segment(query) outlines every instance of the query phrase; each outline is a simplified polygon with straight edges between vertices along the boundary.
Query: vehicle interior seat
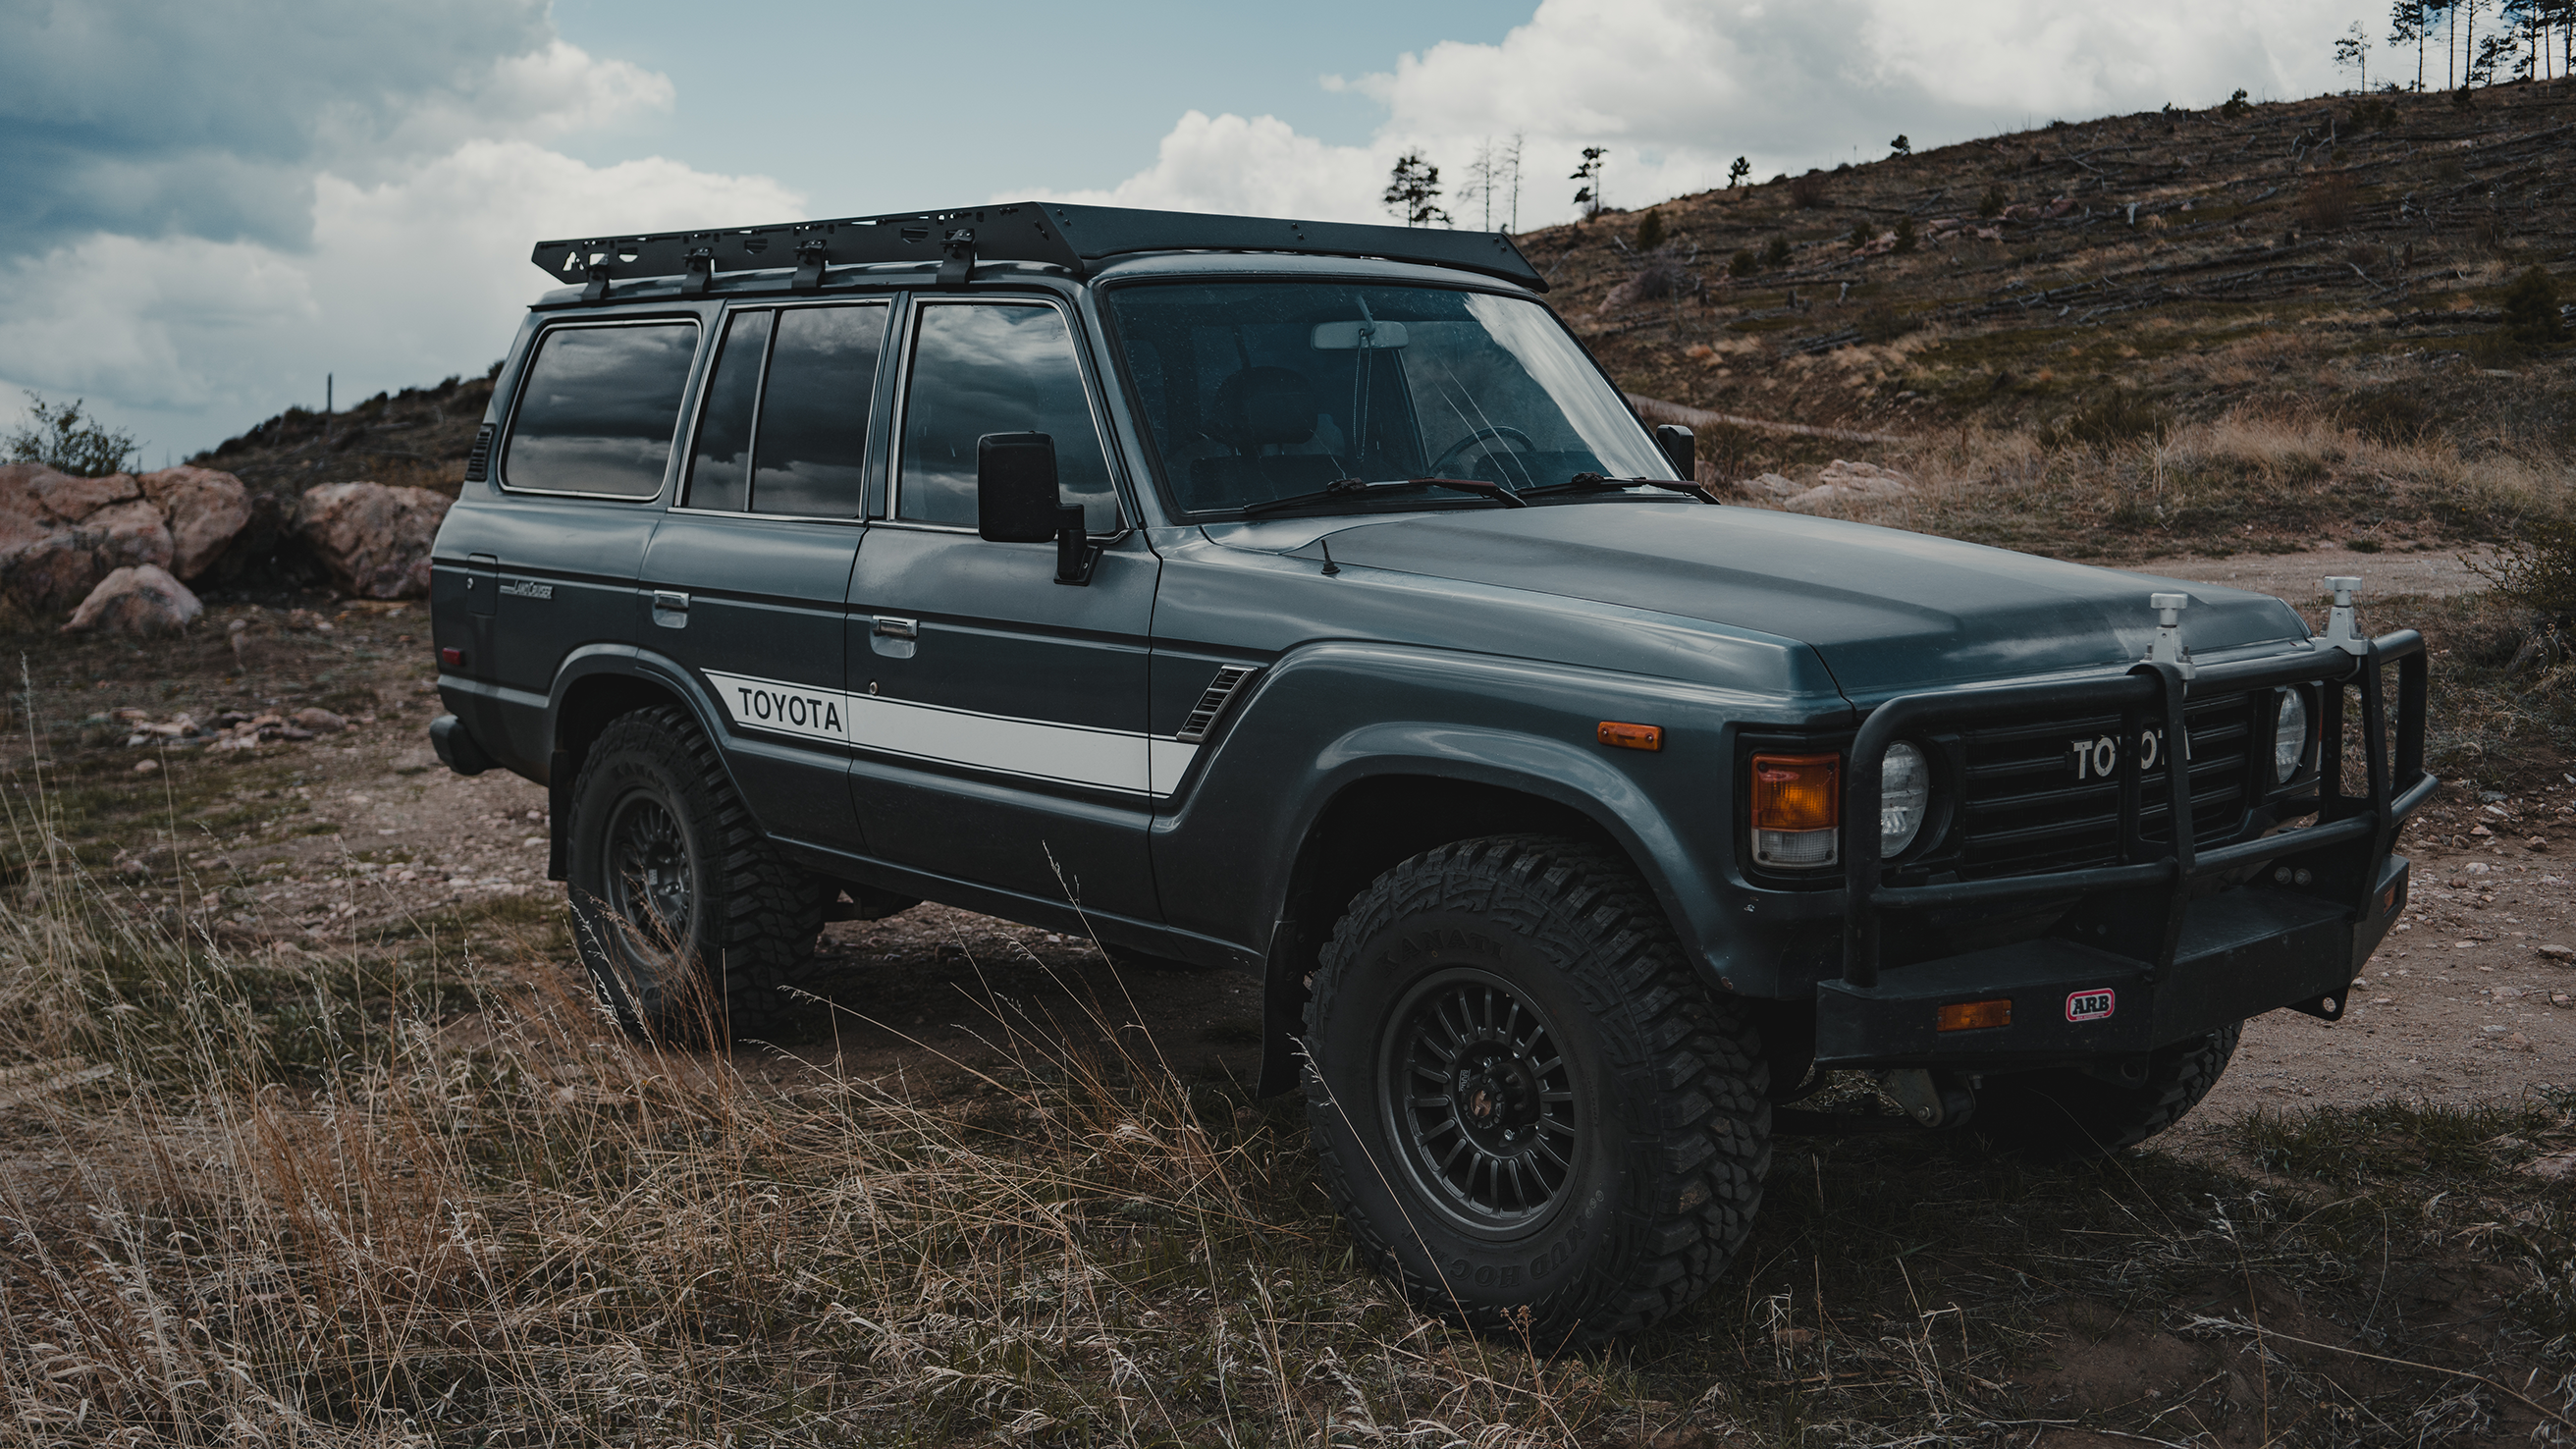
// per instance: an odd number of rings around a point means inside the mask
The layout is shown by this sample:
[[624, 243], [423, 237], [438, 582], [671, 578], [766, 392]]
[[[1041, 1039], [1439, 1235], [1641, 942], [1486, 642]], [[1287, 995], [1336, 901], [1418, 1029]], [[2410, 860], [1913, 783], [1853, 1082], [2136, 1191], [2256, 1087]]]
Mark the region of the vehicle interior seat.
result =
[[1187, 503], [1193, 509], [1229, 508], [1313, 491], [1350, 474], [1343, 462], [1329, 453], [1263, 452], [1307, 443], [1314, 437], [1317, 406], [1311, 380], [1293, 369], [1251, 365], [1227, 377], [1218, 387], [1206, 418], [1206, 436], [1235, 449], [1235, 456], [1194, 459], [1191, 463]]

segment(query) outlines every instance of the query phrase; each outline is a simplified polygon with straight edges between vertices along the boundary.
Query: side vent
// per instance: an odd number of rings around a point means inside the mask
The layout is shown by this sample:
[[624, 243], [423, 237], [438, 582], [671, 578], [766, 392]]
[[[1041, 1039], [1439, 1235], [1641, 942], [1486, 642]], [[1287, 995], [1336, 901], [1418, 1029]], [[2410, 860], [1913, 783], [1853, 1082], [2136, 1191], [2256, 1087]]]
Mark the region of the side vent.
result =
[[1178, 742], [1197, 743], [1203, 741], [1241, 687], [1261, 671], [1257, 666], [1228, 665], [1220, 667], [1176, 735]]
[[488, 479], [495, 428], [490, 422], [479, 427], [467, 460], [464, 476], [465, 481], [480, 482]]

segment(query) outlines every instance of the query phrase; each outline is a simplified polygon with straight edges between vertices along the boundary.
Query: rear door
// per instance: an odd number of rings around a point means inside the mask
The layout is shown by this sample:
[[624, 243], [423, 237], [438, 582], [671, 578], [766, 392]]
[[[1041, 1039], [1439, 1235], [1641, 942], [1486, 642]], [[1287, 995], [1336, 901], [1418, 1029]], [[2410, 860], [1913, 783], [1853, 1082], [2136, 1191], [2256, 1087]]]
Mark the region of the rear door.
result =
[[697, 674], [722, 706], [729, 731], [725, 745], [747, 805], [767, 833], [855, 851], [864, 844], [847, 795], [848, 725], [842, 678], [844, 606], [863, 531], [871, 442], [889, 306], [879, 301], [733, 307], [725, 316], [719, 352], [702, 395], [678, 504], [666, 513], [645, 557], [641, 579], [647, 618], [642, 644]]
[[[1145, 731], [1147, 644], [1158, 562], [1123, 516], [1092, 388], [1067, 309], [1048, 298], [916, 299], [903, 345], [903, 400], [894, 433], [889, 517], [872, 526], [852, 581], [847, 685], [857, 757], [851, 782], [871, 854], [895, 864], [1044, 901], [1072, 900], [1102, 913], [1152, 920], [1157, 914], [1144, 844], [1153, 795]], [[976, 449], [981, 435], [1036, 431], [1054, 438], [1064, 501], [1084, 506], [1087, 527], [1105, 546], [1088, 585], [1058, 584], [1054, 544], [989, 544], [976, 533]]]
[[519, 386], [495, 472], [505, 503], [476, 510], [450, 546], [468, 555], [471, 639], [462, 673], [487, 681], [482, 717], [468, 717], [468, 727], [510, 759], [547, 761], [546, 708], [555, 676], [570, 653], [592, 644], [630, 645], [636, 630], [635, 582], [670, 468], [674, 439], [701, 332], [695, 317], [635, 317], [552, 324], [537, 336]]

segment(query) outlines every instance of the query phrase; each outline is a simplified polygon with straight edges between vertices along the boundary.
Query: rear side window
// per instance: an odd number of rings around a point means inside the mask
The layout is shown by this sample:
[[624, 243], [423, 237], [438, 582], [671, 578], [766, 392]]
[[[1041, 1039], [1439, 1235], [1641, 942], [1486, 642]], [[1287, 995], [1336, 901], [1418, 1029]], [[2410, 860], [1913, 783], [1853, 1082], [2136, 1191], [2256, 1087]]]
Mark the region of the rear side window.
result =
[[705, 402], [690, 466], [689, 507], [825, 517], [856, 517], [864, 505], [864, 466], [870, 414], [888, 308], [873, 304], [737, 311], [732, 315]]
[[645, 498], [658, 494], [670, 456], [698, 333], [693, 321], [552, 329], [544, 335], [528, 372], [504, 457], [503, 480], [507, 486], [524, 490]]

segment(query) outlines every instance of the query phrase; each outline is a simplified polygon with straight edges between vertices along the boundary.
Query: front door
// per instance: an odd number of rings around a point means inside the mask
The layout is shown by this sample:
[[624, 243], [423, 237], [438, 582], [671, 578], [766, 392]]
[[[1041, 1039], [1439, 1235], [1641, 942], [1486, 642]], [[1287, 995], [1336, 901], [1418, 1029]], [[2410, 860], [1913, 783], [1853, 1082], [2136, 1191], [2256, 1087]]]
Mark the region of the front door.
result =
[[856, 852], [865, 845], [847, 797], [848, 733], [842, 679], [844, 604], [862, 534], [871, 429], [889, 309], [885, 302], [739, 307], [728, 313], [719, 354], [702, 397], [680, 498], [653, 536], [643, 569], [644, 645], [696, 673], [719, 703], [728, 731], [724, 747], [753, 816], [770, 835]]
[[[1124, 523], [1097, 417], [1066, 311], [1047, 299], [918, 300], [911, 310], [888, 518], [873, 526], [851, 582], [847, 683], [856, 753], [851, 783], [870, 854], [896, 864], [1015, 895], [1146, 921], [1156, 915], [1145, 840], [1153, 796], [1145, 730], [1147, 641], [1159, 561]], [[1065, 502], [1082, 504], [1093, 535], [1113, 535], [1087, 585], [1056, 583], [1055, 545], [988, 543], [976, 534], [976, 444], [982, 435], [1036, 431], [1053, 437]]]

